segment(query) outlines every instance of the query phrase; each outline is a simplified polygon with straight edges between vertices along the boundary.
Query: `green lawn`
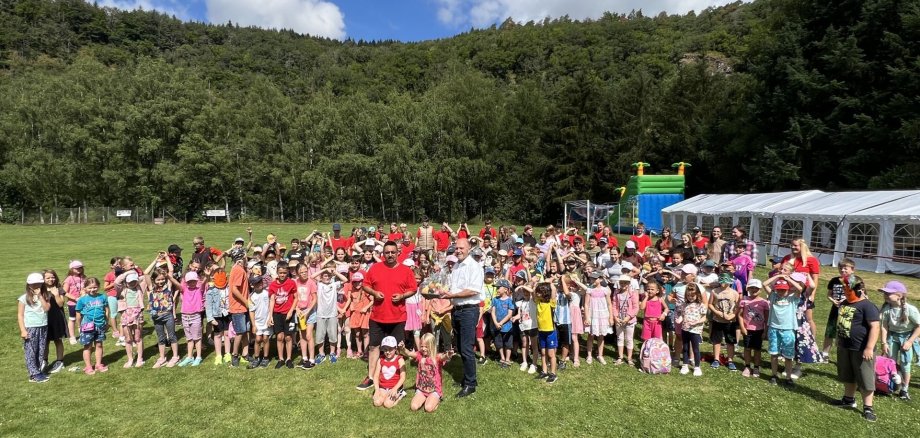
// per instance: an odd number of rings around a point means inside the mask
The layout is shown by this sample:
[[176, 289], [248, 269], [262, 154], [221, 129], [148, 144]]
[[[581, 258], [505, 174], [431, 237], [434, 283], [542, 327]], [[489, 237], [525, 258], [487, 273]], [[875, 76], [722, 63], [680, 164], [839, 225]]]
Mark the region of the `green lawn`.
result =
[[[452, 436], [490, 433], [499, 436], [616, 436], [638, 434], [656, 436], [760, 436], [769, 435], [825, 436], [832, 431], [839, 435], [861, 436], [916, 433], [920, 401], [906, 402], [882, 396], [875, 403], [879, 421], [873, 425], [863, 421], [858, 413], [830, 407], [827, 402], [841, 395], [834, 365], [809, 366], [794, 391], [768, 385], [769, 371], [759, 380], [741, 378], [740, 373], [704, 369], [704, 376], [647, 376], [625, 366], [584, 365], [562, 371], [556, 385], [537, 382], [517, 369], [501, 370], [493, 361], [479, 369], [480, 390], [470, 398], [456, 402], [452, 376], [461, 375], [459, 357], [448, 365], [444, 387], [449, 396], [435, 415], [410, 412], [407, 398], [391, 411], [371, 407], [370, 393], [354, 390], [366, 367], [362, 361], [344, 360], [335, 365], [323, 364], [312, 370], [255, 370], [216, 368], [208, 359], [198, 368], [149, 369], [124, 370], [124, 353], [107, 340], [105, 359], [111, 371], [93, 376], [62, 371], [44, 385], [28, 384], [16, 325], [15, 298], [21, 293], [27, 273], [52, 266], [63, 274], [70, 259], [79, 258], [86, 264], [88, 275], [102, 277], [112, 255], [131, 255], [144, 267], [157, 250], [176, 242], [190, 251], [192, 236], [203, 235], [209, 244], [224, 248], [246, 228], [242, 224], [214, 224], [206, 225], [178, 225], [0, 226], [0, 239], [16, 259], [0, 268], [0, 287], [5, 305], [0, 306], [0, 380], [9, 391], [0, 403], [0, 436], [96, 435], [101, 436], [215, 436], [288, 436], [299, 433], [339, 436], [393, 436], [394, 432], [418, 433], [419, 429]], [[283, 242], [295, 233], [302, 236], [318, 226], [255, 224], [255, 236], [262, 238], [271, 231]], [[819, 299], [816, 316], [821, 336], [829, 305]], [[80, 349], [66, 344], [67, 367], [80, 362]], [[895, 276], [864, 274], [872, 289]], [[148, 322], [147, 357], [155, 355], [155, 336]], [[917, 300], [920, 282], [913, 278], [898, 278], [906, 282]], [[414, 370], [410, 367], [408, 383], [414, 382]], [[826, 268], [825, 282], [834, 269]]]

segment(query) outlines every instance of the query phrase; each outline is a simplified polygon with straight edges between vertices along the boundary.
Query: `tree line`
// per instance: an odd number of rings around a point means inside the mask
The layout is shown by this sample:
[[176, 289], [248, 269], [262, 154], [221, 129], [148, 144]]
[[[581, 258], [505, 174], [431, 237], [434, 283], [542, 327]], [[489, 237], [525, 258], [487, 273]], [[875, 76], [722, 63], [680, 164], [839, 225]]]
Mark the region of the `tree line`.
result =
[[184, 22], [156, 12], [121, 11], [74, 0], [24, 0], [0, 3], [0, 202], [12, 206], [144, 205], [194, 217], [207, 208], [224, 207], [270, 218], [272, 210], [305, 211], [316, 219], [436, 217], [454, 222], [483, 216], [522, 221], [556, 221], [567, 198], [614, 203], [636, 160], [652, 163], [649, 173], [668, 171], [674, 161], [690, 162], [687, 193], [816, 189], [913, 188], [920, 179], [920, 100], [920, 10], [913, 1], [825, 2], [806, 0], [758, 0], [682, 15], [607, 14], [596, 20], [559, 19], [500, 25], [428, 42], [329, 40], [278, 30]]

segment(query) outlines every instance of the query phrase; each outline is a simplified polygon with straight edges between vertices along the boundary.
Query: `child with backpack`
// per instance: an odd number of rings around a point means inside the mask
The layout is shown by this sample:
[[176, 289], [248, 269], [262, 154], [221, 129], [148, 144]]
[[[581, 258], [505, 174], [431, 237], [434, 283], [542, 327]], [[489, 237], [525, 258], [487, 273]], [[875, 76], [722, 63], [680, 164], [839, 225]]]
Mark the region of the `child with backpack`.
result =
[[903, 400], [910, 400], [908, 389], [910, 383], [912, 363], [914, 359], [914, 344], [920, 334], [920, 311], [914, 306], [907, 303], [907, 289], [903, 283], [896, 281], [889, 281], [883, 288], [878, 289], [885, 295], [885, 302], [881, 308], [880, 323], [883, 354], [888, 357], [894, 359], [897, 364], [903, 385], [898, 395]]
[[764, 283], [764, 287], [769, 293], [769, 300], [770, 304], [768, 333], [769, 351], [771, 358], [771, 384], [775, 385], [779, 384], [778, 361], [781, 355], [785, 361], [785, 372], [788, 386], [794, 385], [791, 375], [795, 353], [795, 332], [798, 325], [796, 313], [804, 286], [791, 278], [789, 270], [785, 270], [779, 274], [769, 279]]
[[654, 281], [650, 281], [646, 286], [645, 293], [640, 302], [640, 310], [644, 312], [643, 327], [641, 337], [642, 341], [647, 341], [652, 338], [662, 339], [663, 335], [663, 322], [668, 316], [669, 310], [662, 297], [660, 285]]
[[863, 417], [871, 423], [877, 420], [873, 405], [876, 377], [874, 349], [880, 333], [880, 316], [878, 308], [867, 297], [866, 288], [861, 278], [854, 275], [844, 279], [846, 302], [841, 305], [839, 312], [837, 336], [838, 346], [838, 358], [837, 362], [838, 380], [844, 383], [844, 394], [842, 398], [833, 402], [833, 406], [855, 409], [857, 405], [854, 397], [857, 389], [861, 392], [863, 404]]
[[747, 284], [747, 295], [739, 302], [738, 323], [743, 337], [744, 353], [743, 351], [744, 364], [743, 377], [760, 377], [759, 365], [762, 359], [762, 348], [764, 331], [769, 315], [770, 302], [760, 296], [760, 292], [763, 287], [762, 282], [758, 279], [751, 279]]

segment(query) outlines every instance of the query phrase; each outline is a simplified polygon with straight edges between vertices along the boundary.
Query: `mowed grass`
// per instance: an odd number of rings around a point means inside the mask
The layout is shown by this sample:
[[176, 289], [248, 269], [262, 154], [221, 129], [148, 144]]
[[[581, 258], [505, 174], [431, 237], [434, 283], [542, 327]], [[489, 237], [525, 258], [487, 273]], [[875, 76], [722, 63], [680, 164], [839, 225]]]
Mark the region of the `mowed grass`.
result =
[[[408, 398], [392, 410], [372, 408], [370, 393], [354, 390], [365, 369], [365, 362], [345, 359], [334, 365], [325, 363], [312, 370], [247, 370], [213, 366], [211, 350], [200, 367], [164, 369], [123, 369], [124, 353], [110, 338], [105, 345], [105, 360], [111, 371], [93, 376], [64, 371], [42, 385], [28, 383], [16, 321], [16, 298], [22, 291], [27, 273], [50, 267], [65, 275], [68, 260], [79, 258], [86, 264], [88, 275], [102, 277], [112, 255], [130, 255], [144, 267], [158, 250], [177, 242], [190, 253], [192, 236], [203, 235], [208, 244], [225, 249], [247, 226], [236, 224], [176, 225], [1, 226], [0, 239], [7, 246], [9, 258], [0, 269], [0, 347], [0, 377], [5, 393], [0, 402], [0, 436], [138, 436], [288, 436], [299, 434], [334, 436], [395, 436], [399, 433], [456, 436], [626, 436], [768, 436], [861, 436], [914, 433], [920, 413], [919, 401], [907, 402], [880, 396], [875, 404], [880, 421], [866, 424], [857, 412], [829, 407], [828, 402], [842, 395], [834, 365], [809, 365], [793, 391], [768, 385], [769, 371], [760, 379], [743, 379], [739, 373], [704, 368], [704, 376], [648, 376], [625, 366], [593, 364], [561, 371], [559, 381], [551, 386], [515, 369], [501, 370], [493, 361], [479, 368], [479, 389], [473, 397], [455, 401], [455, 380], [462, 374], [459, 357], [448, 365], [444, 383], [446, 400], [435, 414], [410, 412]], [[314, 228], [329, 229], [329, 225], [253, 225], [256, 237], [261, 240], [271, 231], [282, 241], [307, 234]], [[916, 301], [920, 282], [914, 278], [862, 273], [873, 290], [894, 277], [907, 283]], [[66, 345], [66, 366], [81, 365], [79, 346]], [[816, 317], [822, 337], [829, 304], [819, 297]], [[156, 337], [148, 320], [145, 338], [147, 357], [154, 357]], [[411, 398], [415, 372], [410, 364], [407, 381]], [[823, 267], [822, 288], [835, 269]], [[872, 298], [879, 304], [882, 298], [875, 292]]]

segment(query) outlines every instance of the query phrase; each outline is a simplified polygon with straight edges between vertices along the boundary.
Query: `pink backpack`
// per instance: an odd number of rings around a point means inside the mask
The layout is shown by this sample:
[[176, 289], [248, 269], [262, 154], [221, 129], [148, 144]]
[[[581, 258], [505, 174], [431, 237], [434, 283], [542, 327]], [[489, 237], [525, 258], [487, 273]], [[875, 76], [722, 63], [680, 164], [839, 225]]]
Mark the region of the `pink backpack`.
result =
[[897, 372], [896, 362], [892, 359], [884, 356], [876, 356], [875, 370], [876, 378], [876, 392], [884, 394], [889, 394], [895, 392], [900, 385], [900, 377]]
[[650, 374], [667, 374], [670, 372], [671, 362], [670, 349], [666, 343], [661, 339], [657, 338], [651, 338], [644, 342], [640, 351], [641, 371]]

